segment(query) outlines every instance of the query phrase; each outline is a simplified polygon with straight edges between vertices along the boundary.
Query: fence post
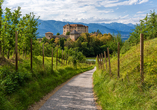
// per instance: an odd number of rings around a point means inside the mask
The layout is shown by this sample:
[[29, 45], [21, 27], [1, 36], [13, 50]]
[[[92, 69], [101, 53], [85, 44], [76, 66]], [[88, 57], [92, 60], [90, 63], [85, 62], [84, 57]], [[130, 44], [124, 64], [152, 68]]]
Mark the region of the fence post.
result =
[[98, 56], [99, 61], [98, 59], [99, 65], [99, 69], [101, 69], [100, 62], [100, 53]]
[[43, 69], [44, 67], [44, 42], [43, 44]]
[[63, 65], [63, 49], [62, 52], [62, 60], [61, 65]]
[[57, 64], [58, 58], [57, 60], [58, 56], [58, 49], [57, 47], [56, 59], [56, 68], [57, 70], [57, 66], [58, 62]]
[[100, 67], [102, 70], [102, 60], [101, 62], [102, 58], [101, 60], [101, 54], [99, 54], [100, 62]]
[[53, 69], [53, 46], [52, 48], [52, 71]]
[[106, 68], [106, 73], [107, 71], [107, 63], [106, 52], [104, 51], [105, 60]]
[[141, 80], [141, 84], [143, 84], [144, 80], [144, 70], [143, 66], [144, 60], [144, 50], [143, 46], [144, 48], [143, 38], [143, 34], [141, 32], [140, 37], [140, 68]]
[[65, 61], [66, 55], [64, 50], [64, 64], [66, 63], [66, 59]]
[[24, 42], [23, 44], [23, 59], [24, 57]]
[[99, 63], [98, 54], [96, 58], [97, 58], [98, 70], [99, 68]]
[[31, 72], [32, 70], [32, 37], [31, 39]]
[[118, 41], [118, 78], [120, 78], [120, 72], [119, 74], [120, 70], [120, 43]]
[[16, 64], [16, 71], [18, 71], [18, 50], [17, 52], [18, 48], [18, 34], [16, 30], [15, 35], [15, 52], [16, 56], [15, 60]]
[[103, 71], [104, 69], [103, 58], [103, 53], [101, 53], [102, 62], [101, 63]]
[[110, 77], [112, 77], [111, 70], [110, 57], [109, 52], [109, 48], [107, 48], [108, 55], [109, 67], [109, 71]]
[[66, 66], [67, 64], [67, 52], [66, 54]]

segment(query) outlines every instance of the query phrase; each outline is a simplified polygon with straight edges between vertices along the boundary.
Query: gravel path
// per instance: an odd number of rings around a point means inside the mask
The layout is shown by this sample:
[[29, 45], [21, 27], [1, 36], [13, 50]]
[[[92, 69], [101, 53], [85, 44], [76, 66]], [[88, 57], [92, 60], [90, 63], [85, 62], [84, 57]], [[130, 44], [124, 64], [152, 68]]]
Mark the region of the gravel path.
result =
[[50, 97], [47, 101], [39, 110], [81, 110], [96, 110], [96, 107], [93, 94], [92, 83], [93, 82], [92, 79], [93, 72], [94, 72], [96, 68], [93, 68], [95, 69], [83, 73], [74, 78], [57, 91], [55, 94]]

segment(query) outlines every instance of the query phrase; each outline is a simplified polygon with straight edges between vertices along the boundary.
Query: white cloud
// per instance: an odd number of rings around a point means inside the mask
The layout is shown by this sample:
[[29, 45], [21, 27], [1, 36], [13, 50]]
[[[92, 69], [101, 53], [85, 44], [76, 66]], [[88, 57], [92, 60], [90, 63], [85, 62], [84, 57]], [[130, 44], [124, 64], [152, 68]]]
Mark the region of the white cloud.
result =
[[136, 13], [144, 13], [146, 11], [139, 11]]
[[108, 7], [113, 7], [118, 6], [127, 5], [140, 4], [150, 1], [148, 0], [126, 0], [121, 2], [118, 0], [111, 0], [113, 1], [109, 0], [105, 0], [102, 2], [103, 6]]
[[149, 1], [150, 0], [139, 0], [139, 4], [141, 4]]
[[[124, 15], [120, 16], [113, 12], [119, 9], [119, 8], [115, 6], [118, 6], [126, 5], [141, 4], [149, 1], [147, 0], [127, 0], [123, 1], [117, 0], [5, 0], [4, 4], [3, 5], [3, 9], [6, 7], [11, 8], [12, 11], [19, 6], [21, 7], [21, 10], [23, 15], [33, 12], [35, 13], [36, 17], [40, 16], [40, 19], [45, 20], [58, 20], [62, 21], [81, 22], [89, 23], [92, 22], [116, 22], [135, 22], [135, 20], [131, 20], [130, 19], [129, 15]], [[101, 9], [99, 9], [95, 7], [104, 7]], [[111, 7], [116, 7], [115, 9], [111, 9]], [[137, 18], [133, 18], [131, 19], [135, 19]], [[130, 21], [126, 21], [126, 20], [130, 20]]]

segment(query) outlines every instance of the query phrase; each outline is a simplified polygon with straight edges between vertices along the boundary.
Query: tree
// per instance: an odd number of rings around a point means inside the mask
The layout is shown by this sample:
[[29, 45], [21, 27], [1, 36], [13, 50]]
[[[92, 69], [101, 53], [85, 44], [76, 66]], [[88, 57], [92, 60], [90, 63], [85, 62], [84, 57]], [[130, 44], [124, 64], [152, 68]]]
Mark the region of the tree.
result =
[[98, 28], [97, 32], [98, 34], [102, 34]]
[[56, 35], [60, 35], [59, 31]]
[[59, 43], [59, 39], [60, 38], [56, 37], [54, 42], [55, 42], [57, 46]]
[[2, 28], [2, 24], [1, 26], [2, 22], [2, 16], [3, 12], [2, 8], [3, 0], [0, 0], [0, 56], [1, 54], [1, 49], [2, 43], [1, 42], [2, 38], [1, 34]]
[[62, 50], [64, 50], [64, 38], [60, 38], [59, 40], [59, 44]]
[[69, 30], [67, 33], [66, 31], [66, 35], [70, 35], [70, 34]]
[[55, 40], [54, 38], [51, 38], [49, 41], [50, 44], [53, 44]]
[[44, 36], [41, 42], [46, 43], [48, 43], [50, 41], [45, 37]]

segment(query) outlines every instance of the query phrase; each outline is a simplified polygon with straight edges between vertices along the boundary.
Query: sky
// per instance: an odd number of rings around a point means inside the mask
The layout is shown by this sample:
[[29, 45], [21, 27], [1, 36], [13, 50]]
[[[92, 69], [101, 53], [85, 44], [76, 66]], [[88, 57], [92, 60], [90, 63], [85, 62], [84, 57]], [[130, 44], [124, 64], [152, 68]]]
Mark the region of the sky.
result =
[[40, 16], [41, 21], [42, 20], [52, 20], [73, 22], [94, 23], [110, 23], [115, 22], [127, 24], [130, 23], [134, 24], [139, 23], [139, 20], [144, 18], [148, 12], [149, 15], [151, 9], [152, 10], [157, 10], [157, 0], [4, 0], [4, 2], [2, 6], [3, 10], [7, 7], [11, 9], [12, 11], [15, 10], [19, 6], [21, 7], [22, 15], [28, 14], [33, 11], [36, 17]]

